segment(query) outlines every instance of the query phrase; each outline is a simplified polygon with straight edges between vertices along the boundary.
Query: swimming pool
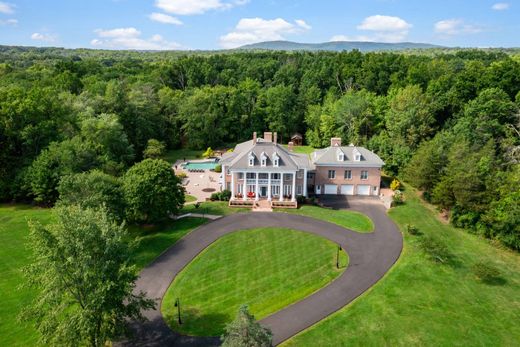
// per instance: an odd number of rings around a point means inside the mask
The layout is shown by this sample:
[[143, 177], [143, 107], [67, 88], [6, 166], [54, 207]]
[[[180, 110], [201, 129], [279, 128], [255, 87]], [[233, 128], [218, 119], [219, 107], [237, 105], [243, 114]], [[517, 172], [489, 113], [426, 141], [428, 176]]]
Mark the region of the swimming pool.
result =
[[200, 162], [188, 162], [183, 166], [185, 170], [214, 170], [215, 168], [218, 164], [218, 162], [214, 160], [210, 161]]

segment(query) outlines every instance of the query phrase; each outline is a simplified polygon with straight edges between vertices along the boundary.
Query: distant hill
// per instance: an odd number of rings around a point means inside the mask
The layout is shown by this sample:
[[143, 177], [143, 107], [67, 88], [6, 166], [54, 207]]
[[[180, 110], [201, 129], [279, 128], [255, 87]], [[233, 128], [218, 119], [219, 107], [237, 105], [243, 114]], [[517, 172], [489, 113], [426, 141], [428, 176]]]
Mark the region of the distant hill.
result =
[[447, 48], [445, 47], [431, 44], [406, 42], [398, 43], [365, 42], [357, 41], [338, 41], [319, 43], [302, 43], [287, 41], [269, 41], [246, 45], [237, 48], [243, 50], [269, 50], [292, 51], [347, 51], [356, 49], [362, 52], [379, 51], [390, 51], [416, 49], [441, 48]]

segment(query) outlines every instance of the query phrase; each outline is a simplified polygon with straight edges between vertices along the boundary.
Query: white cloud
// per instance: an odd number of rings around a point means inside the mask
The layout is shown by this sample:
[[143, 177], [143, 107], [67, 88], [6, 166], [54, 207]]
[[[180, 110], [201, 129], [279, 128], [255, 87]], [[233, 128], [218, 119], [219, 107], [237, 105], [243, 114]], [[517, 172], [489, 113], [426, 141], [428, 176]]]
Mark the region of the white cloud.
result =
[[49, 42], [47, 43], [55, 42], [56, 40], [56, 36], [54, 35], [44, 33], [40, 33], [36, 32], [31, 35], [31, 39], [36, 41]]
[[0, 13], [7, 14], [13, 14], [14, 12], [14, 5], [4, 2], [0, 2]]
[[509, 9], [510, 5], [509, 3], [495, 3], [492, 7], [493, 11], [494, 10], [500, 11]]
[[370, 31], [374, 33], [371, 37], [363, 36], [361, 37], [370, 41], [374, 41], [395, 42], [402, 41], [407, 37], [409, 30], [413, 26], [397, 16], [374, 15], [365, 18], [361, 24], [357, 26], [358, 30]]
[[220, 0], [155, 0], [155, 6], [169, 13], [180, 15], [191, 15], [202, 14], [206, 12], [211, 10], [228, 9], [237, 6], [241, 6], [247, 4], [250, 0], [235, 0], [231, 2], [223, 2]]
[[434, 28], [436, 33], [442, 36], [451, 36], [465, 34], [473, 34], [481, 32], [483, 30], [481, 27], [469, 24], [465, 24], [462, 19], [445, 19], [447, 20], [442, 20], [435, 23]]
[[154, 35], [148, 39], [141, 38], [141, 32], [135, 28], [131, 27], [127, 28], [118, 28], [107, 30], [98, 29], [94, 32], [99, 36], [90, 42], [92, 46], [111, 49], [123, 49], [146, 50], [169, 50], [182, 48], [178, 43], [165, 40], [161, 35]]
[[293, 23], [288, 22], [282, 18], [278, 18], [270, 20], [260, 18], [256, 18], [242, 18], [238, 23], [232, 32], [229, 33], [220, 37], [220, 45], [224, 48], [235, 48], [247, 44], [266, 41], [280, 40], [284, 40], [286, 35], [303, 33], [311, 28], [304, 20], [297, 20]]
[[302, 28], [306, 30], [310, 30], [312, 27], [305, 22], [304, 20], [298, 19], [294, 21], [296, 22], [295, 23]]
[[153, 21], [154, 21], [165, 24], [182, 25], [183, 23], [179, 19], [172, 16], [161, 13], [157, 13], [155, 12], [151, 14], [150, 13], [149, 18]]
[[0, 20], [0, 25], [11, 25], [16, 26], [18, 24], [18, 20], [16, 19], [9, 19], [5, 20]]

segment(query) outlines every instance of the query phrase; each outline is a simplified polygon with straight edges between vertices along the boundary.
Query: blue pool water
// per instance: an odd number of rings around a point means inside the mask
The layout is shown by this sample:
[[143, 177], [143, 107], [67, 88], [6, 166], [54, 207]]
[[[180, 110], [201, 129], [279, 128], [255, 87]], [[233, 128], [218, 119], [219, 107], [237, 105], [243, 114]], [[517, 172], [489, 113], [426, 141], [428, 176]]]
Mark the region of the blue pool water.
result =
[[208, 161], [204, 162], [189, 162], [184, 165], [184, 169], [187, 170], [210, 170], [215, 169], [215, 167], [219, 164], [215, 161]]

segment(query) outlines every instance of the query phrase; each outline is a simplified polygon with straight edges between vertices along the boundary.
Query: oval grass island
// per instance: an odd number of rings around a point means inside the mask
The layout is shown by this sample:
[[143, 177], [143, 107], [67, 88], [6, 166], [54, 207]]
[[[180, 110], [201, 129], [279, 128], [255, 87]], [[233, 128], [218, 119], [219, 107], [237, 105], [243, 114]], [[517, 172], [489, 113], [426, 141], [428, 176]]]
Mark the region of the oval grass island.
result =
[[[161, 308], [164, 318], [172, 329], [184, 335], [199, 336], [218, 336], [223, 333], [225, 325], [233, 320], [239, 307], [246, 303], [257, 319], [263, 318], [315, 292], [335, 279], [344, 271], [348, 264], [348, 256], [344, 251], [338, 252], [338, 245], [319, 236], [304, 232], [285, 228], [275, 228], [271, 227], [237, 231], [220, 238], [197, 256], [174, 280], [163, 299]], [[177, 323], [177, 309], [174, 304], [180, 297], [182, 321], [182, 326]], [[339, 254], [339, 270], [335, 265]]]

